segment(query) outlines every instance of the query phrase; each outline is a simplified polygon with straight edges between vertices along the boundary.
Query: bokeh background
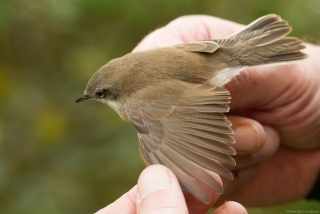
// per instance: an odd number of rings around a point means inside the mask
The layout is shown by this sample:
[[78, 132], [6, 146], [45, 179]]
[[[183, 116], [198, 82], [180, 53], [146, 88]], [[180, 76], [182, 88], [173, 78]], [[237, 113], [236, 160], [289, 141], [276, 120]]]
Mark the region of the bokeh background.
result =
[[[119, 118], [113, 110], [97, 102], [73, 103], [81, 95], [90, 76], [101, 66], [110, 60], [130, 52], [145, 35], [173, 19], [186, 14], [208, 14], [246, 24], [263, 15], [270, 13], [277, 13], [290, 22], [294, 30], [292, 34], [312, 42], [320, 39], [320, 1], [316, 0], [236, 0], [205, 0], [197, 1], [177, 0], [173, 1], [145, 0], [134, 0], [128, 1], [109, 0], [0, 0], [0, 184], [0, 213], [14, 214], [21, 213], [43, 214], [92, 213], [112, 202], [135, 185], [140, 172], [144, 167], [139, 155], [137, 136], [133, 127]], [[320, 209], [319, 203], [301, 201], [269, 208], [249, 208], [250, 213], [285, 213], [287, 209]]]

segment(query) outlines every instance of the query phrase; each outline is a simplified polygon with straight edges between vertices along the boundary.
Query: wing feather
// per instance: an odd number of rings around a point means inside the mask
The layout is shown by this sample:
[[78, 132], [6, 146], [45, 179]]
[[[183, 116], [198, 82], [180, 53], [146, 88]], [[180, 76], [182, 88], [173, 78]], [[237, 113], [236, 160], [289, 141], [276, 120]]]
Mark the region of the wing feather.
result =
[[[184, 157], [186, 163], [187, 162], [193, 162], [211, 171], [213, 170], [218, 174], [228, 179], [233, 179], [233, 176], [231, 172], [221, 165], [218, 161], [207, 158], [205, 156], [201, 155], [198, 154], [193, 151], [183, 148], [171, 143], [173, 141], [167, 142], [169, 141], [164, 141], [168, 146], [170, 148], [176, 152], [177, 154], [173, 157], [179, 156], [180, 158], [180, 156]], [[223, 193], [218, 190], [215, 188], [211, 188], [211, 186], [208, 186], [212, 189], [218, 192], [219, 193]], [[202, 183], [206, 184], [206, 183], [202, 181], [201, 176], [199, 179], [198, 176], [197, 177], [197, 179], [201, 181]], [[198, 173], [193, 173], [192, 175], [198, 175], [196, 174]], [[220, 188], [221, 190], [221, 185], [220, 184]]]
[[190, 174], [185, 171], [185, 169], [180, 166], [165, 153], [160, 153], [158, 150], [151, 155], [152, 159], [154, 157], [160, 164], [164, 165], [170, 169], [177, 177], [179, 181], [183, 185], [186, 190], [192, 194], [201, 201], [205, 203], [210, 203], [210, 197], [206, 191], [202, 188], [194, 177], [189, 175]]
[[200, 181], [207, 186], [212, 189], [219, 193], [222, 193], [223, 191], [221, 184], [219, 183], [215, 180], [201, 167], [197, 164], [196, 165], [193, 161], [189, 161], [186, 157], [181, 155], [177, 152], [169, 147], [162, 145], [160, 148], [161, 153], [168, 158], [170, 158], [171, 162], [174, 163], [174, 162], [190, 176], [190, 177], [194, 177], [195, 179]]
[[150, 164], [162, 164], [166, 166], [175, 173], [182, 187], [201, 201], [205, 203], [210, 203], [210, 197], [200, 184], [207, 186], [218, 193], [222, 193], [222, 188], [221, 184], [209, 175], [206, 170], [214, 172], [228, 179], [233, 179], [232, 173], [221, 164], [235, 165], [235, 160], [229, 155], [235, 155], [235, 150], [228, 144], [233, 143], [231, 124], [222, 112], [229, 112], [228, 104], [230, 100], [229, 92], [223, 88], [217, 88], [207, 85], [189, 83], [175, 80], [154, 86], [150, 86], [137, 93], [128, 99], [125, 105], [125, 111], [128, 118], [134, 125], [137, 130], [139, 138], [142, 157]]
[[219, 152], [231, 155], [235, 155], [236, 153], [235, 151], [230, 145], [223, 142], [218, 141], [206, 138], [201, 136], [197, 136], [189, 134], [183, 134], [169, 130], [168, 128], [167, 131], [169, 136], [169, 134], [173, 137], [179, 139], [184, 140], [186, 144], [192, 145], [192, 144], [196, 145], [213, 150]]
[[222, 163], [234, 166], [236, 164], [235, 163], [234, 159], [230, 157], [230, 155], [224, 153], [218, 152], [214, 150], [211, 150], [207, 148], [198, 146], [194, 144], [187, 143], [180, 139], [175, 139], [168, 137], [168, 138], [172, 144], [171, 145], [176, 148], [174, 149], [180, 150], [179, 147], [181, 147], [206, 158], [211, 160], [218, 161], [221, 163]]
[[203, 130], [213, 132], [229, 134], [233, 134], [233, 130], [228, 126], [215, 125], [208, 123], [199, 123], [193, 120], [194, 121], [190, 121], [178, 120], [172, 121], [168, 120], [167, 123], [171, 125], [185, 127], [185, 128], [189, 128]]
[[208, 40], [204, 40], [206, 41], [199, 41], [182, 44], [177, 45], [173, 46], [172, 47], [176, 49], [184, 51], [197, 52], [213, 53], [214, 52], [219, 48], [219, 46], [216, 42]]

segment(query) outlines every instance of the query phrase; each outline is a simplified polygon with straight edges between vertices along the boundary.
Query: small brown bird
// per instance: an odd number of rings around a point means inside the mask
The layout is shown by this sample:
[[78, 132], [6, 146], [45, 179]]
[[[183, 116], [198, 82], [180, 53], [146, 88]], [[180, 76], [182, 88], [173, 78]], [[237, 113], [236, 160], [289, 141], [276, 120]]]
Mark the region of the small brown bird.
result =
[[230, 123], [223, 113], [229, 111], [230, 94], [223, 86], [227, 83], [242, 70], [250, 66], [256, 66], [305, 59], [307, 55], [299, 51], [305, 47], [299, 39], [285, 36], [291, 31], [291, 27], [277, 15], [271, 14], [258, 19], [239, 32], [225, 39], [213, 40], [206, 40], [128, 54], [122, 57], [112, 60], [97, 71], [90, 79], [83, 95], [76, 102], [91, 99], [107, 104], [117, 112], [121, 118], [132, 123], [138, 132], [141, 154], [145, 161], [151, 164], [163, 164], [175, 173], [183, 189], [191, 194], [204, 203], [209, 203], [211, 199], [208, 194], [198, 183], [202, 183], [218, 193], [224, 192], [222, 186], [205, 171], [208, 170], [216, 173], [228, 179], [233, 179], [233, 174], [221, 164], [236, 165], [235, 160], [229, 155], [236, 155], [235, 150], [229, 145], [235, 143], [232, 137], [233, 131]]

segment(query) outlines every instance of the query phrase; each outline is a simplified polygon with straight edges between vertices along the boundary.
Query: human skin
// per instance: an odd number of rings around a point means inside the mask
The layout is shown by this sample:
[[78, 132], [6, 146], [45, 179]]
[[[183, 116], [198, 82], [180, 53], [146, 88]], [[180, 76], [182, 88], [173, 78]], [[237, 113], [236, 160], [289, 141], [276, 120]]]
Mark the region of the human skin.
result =
[[[160, 214], [183, 214], [192, 213], [196, 214], [205, 213], [210, 207], [209, 205], [191, 208], [187, 206], [186, 202], [178, 181], [174, 174], [167, 168], [161, 165], [153, 165], [146, 168], [141, 174], [138, 181], [138, 184], [125, 194], [113, 203], [95, 213], [98, 214], [112, 214], [116, 213], [127, 214], [147, 214], [151, 213]], [[225, 203], [213, 212], [213, 214], [247, 214], [247, 212], [243, 206], [238, 203], [230, 201]], [[214, 202], [219, 195], [215, 194]]]
[[[254, 206], [272, 205], [287, 202], [305, 197], [312, 187], [318, 174], [320, 166], [320, 87], [320, 63], [317, 58], [320, 54], [320, 47], [306, 43], [306, 49], [302, 50], [309, 55], [308, 59], [294, 63], [282, 65], [253, 68], [246, 69], [233, 79], [226, 86], [232, 96], [228, 118], [232, 122], [235, 132], [234, 137], [236, 141], [234, 147], [238, 154], [235, 158], [237, 162], [236, 168], [232, 168], [237, 174], [233, 181], [224, 180], [225, 192], [221, 197], [222, 201], [226, 199], [235, 200], [245, 205]], [[199, 40], [224, 38], [244, 28], [244, 26], [236, 23], [214, 17], [202, 15], [184, 16], [174, 20], [164, 27], [153, 32], [143, 39], [133, 52]], [[255, 196], [259, 193], [259, 197]]]
[[[232, 96], [228, 118], [233, 123], [232, 127], [235, 131], [236, 144], [233, 145], [237, 152], [236, 156], [237, 166], [230, 169], [235, 173], [235, 179], [231, 181], [223, 180], [225, 193], [218, 199], [223, 202], [227, 199], [236, 201], [246, 206], [262, 206], [279, 204], [303, 198], [308, 194], [315, 181], [320, 169], [320, 88], [320, 63], [317, 57], [320, 53], [320, 47], [309, 44], [305, 44], [307, 48], [303, 51], [309, 55], [308, 59], [299, 62], [282, 65], [246, 69], [226, 85]], [[163, 28], [158, 29], [147, 36], [143, 40], [132, 52], [139, 51], [200, 40], [224, 38], [242, 29], [245, 26], [210, 16], [194, 15], [181, 17], [171, 22]], [[204, 213], [216, 200], [218, 196], [213, 191], [207, 190], [214, 200], [208, 205], [202, 204], [190, 195], [185, 193], [187, 203], [190, 213]]]

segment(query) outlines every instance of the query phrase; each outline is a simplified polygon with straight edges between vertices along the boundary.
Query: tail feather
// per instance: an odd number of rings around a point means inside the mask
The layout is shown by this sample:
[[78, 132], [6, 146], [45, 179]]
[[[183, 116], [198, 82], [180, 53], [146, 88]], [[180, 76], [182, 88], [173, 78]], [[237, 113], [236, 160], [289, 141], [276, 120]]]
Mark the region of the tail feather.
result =
[[291, 37], [284, 37], [291, 32], [291, 28], [286, 21], [283, 20], [278, 16], [274, 14], [270, 14], [262, 17], [251, 23], [244, 29], [226, 39], [220, 40], [213, 40], [222, 48], [232, 48], [236, 52], [230, 59], [239, 61], [239, 64], [245, 66], [256, 66], [266, 64], [277, 63], [298, 60], [306, 58], [307, 55], [299, 51], [305, 48], [300, 39]]
[[240, 73], [244, 69], [249, 66], [259, 66], [280, 64], [307, 58], [306, 54], [300, 51], [305, 48], [305, 47], [300, 39], [291, 37], [284, 37], [291, 32], [291, 28], [286, 21], [282, 20], [279, 16], [272, 14], [260, 18], [250, 24], [244, 29], [236, 33], [225, 39], [212, 40], [219, 45], [218, 50], [214, 53], [218, 52], [223, 56], [228, 56], [228, 61], [226, 64], [230, 66], [215, 72], [213, 77], [208, 82], [212, 85], [220, 87], [228, 83], [232, 78]]
[[242, 64], [250, 66], [261, 65], [266, 64], [287, 62], [304, 59], [308, 56], [304, 53], [299, 51], [305, 48], [305, 47], [299, 39], [291, 37], [285, 37], [270, 43], [263, 45], [256, 46], [250, 51], [242, 56], [238, 59]]
[[295, 52], [297, 53], [292, 53], [279, 55], [275, 55], [270, 57], [269, 58], [270, 63], [278, 63], [291, 61], [300, 60], [305, 58], [305, 54], [304, 54], [300, 52]]
[[267, 44], [285, 36], [290, 33], [292, 29], [291, 28], [286, 21], [282, 20], [279, 16], [271, 14], [271, 15], [264, 16], [250, 24], [243, 30], [228, 39], [234, 39], [242, 41], [244, 40], [247, 43], [253, 46], [259, 46]]

